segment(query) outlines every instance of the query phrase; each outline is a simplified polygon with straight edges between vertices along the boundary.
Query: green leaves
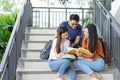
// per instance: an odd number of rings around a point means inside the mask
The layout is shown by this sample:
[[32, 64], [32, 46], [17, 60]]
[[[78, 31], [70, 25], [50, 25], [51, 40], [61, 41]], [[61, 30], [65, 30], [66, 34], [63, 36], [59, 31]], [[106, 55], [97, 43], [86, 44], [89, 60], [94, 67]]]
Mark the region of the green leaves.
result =
[[0, 14], [0, 61], [2, 58], [3, 54], [8, 42], [10, 36], [13, 28], [13, 26], [15, 22], [17, 17], [17, 13], [15, 11], [14, 13], [8, 14]]

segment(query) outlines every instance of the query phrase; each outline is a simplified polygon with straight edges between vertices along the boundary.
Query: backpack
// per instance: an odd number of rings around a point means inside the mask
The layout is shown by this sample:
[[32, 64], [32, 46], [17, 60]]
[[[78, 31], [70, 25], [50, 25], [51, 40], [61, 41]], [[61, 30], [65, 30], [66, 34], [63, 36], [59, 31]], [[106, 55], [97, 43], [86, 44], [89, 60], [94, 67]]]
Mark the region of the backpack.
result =
[[49, 57], [50, 52], [51, 48], [51, 47], [53, 40], [49, 40], [45, 45], [43, 49], [40, 50], [40, 58], [43, 59], [48, 59]]
[[[106, 41], [101, 38], [99, 38], [102, 44], [103, 48], [104, 55], [103, 60], [104, 58], [105, 63], [110, 63], [112, 58], [112, 54], [110, 50], [107, 45]], [[100, 54], [98, 55], [102, 57]]]

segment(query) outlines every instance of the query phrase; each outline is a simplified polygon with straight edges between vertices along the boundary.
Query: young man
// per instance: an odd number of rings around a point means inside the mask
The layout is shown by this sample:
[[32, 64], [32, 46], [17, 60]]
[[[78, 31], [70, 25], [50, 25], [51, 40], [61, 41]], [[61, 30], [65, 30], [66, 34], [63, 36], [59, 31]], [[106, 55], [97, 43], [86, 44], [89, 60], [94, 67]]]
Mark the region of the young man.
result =
[[78, 44], [80, 40], [80, 37], [82, 32], [82, 28], [80, 24], [79, 23], [79, 16], [76, 14], [71, 14], [69, 20], [70, 21], [64, 21], [58, 26], [60, 27], [62, 25], [66, 27], [67, 27], [68, 31], [68, 38], [70, 41], [70, 43], [71, 47], [75, 47], [76, 48], [80, 47]]

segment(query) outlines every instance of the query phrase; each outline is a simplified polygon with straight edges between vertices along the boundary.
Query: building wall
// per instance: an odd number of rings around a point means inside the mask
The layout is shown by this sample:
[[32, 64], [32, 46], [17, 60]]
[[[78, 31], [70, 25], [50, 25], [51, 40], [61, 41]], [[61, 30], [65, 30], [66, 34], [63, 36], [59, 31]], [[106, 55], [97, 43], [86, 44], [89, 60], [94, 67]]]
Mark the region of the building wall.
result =
[[108, 11], [111, 10], [111, 4], [112, 0], [100, 0], [101, 2]]
[[112, 14], [119, 24], [120, 24], [120, 3], [119, 5], [120, 1], [120, 0], [114, 0], [112, 3], [111, 9], [110, 12]]

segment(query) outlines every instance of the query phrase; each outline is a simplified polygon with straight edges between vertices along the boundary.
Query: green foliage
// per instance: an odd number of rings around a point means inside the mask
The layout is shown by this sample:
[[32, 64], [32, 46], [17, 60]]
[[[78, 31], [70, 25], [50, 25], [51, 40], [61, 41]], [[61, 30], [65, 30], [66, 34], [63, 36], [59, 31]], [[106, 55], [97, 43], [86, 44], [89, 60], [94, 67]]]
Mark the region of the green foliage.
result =
[[64, 5], [65, 4], [70, 1], [68, 0], [59, 0], [60, 3]]
[[0, 61], [2, 58], [3, 54], [8, 42], [11, 32], [12, 32], [13, 26], [17, 17], [17, 13], [15, 12], [13, 13], [5, 15], [7, 14], [0, 14]]
[[0, 0], [0, 5], [2, 5], [4, 1], [5, 0]]
[[6, 11], [11, 11], [11, 9], [14, 5], [12, 2], [11, 4], [9, 0], [5, 0], [7, 1], [4, 1], [3, 5], [3, 9]]
[[65, 6], [66, 6], [67, 3], [71, 3], [71, 1], [69, 0], [59, 0], [59, 3]]

